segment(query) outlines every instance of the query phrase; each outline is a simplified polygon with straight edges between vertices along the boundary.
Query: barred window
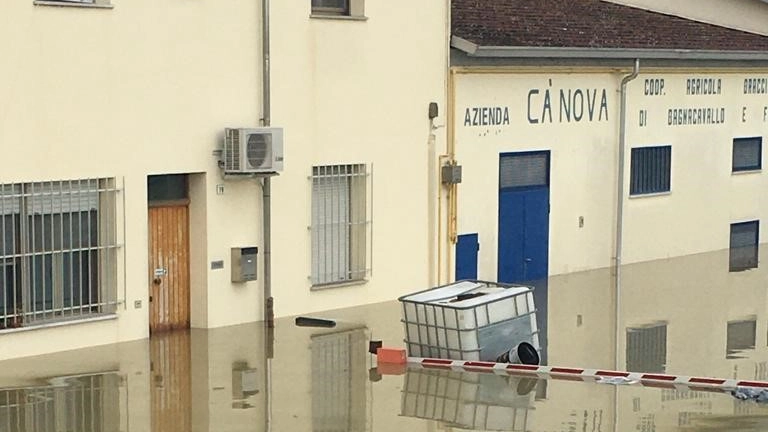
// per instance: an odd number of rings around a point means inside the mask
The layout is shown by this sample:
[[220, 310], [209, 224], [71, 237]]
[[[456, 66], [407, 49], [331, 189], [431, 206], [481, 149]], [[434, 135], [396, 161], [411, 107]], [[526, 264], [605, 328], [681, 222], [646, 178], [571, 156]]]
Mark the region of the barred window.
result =
[[733, 272], [746, 270], [758, 267], [759, 222], [759, 220], [739, 223], [731, 224], [730, 233], [729, 264], [729, 271]]
[[761, 149], [762, 145], [762, 137], [753, 137], [751, 138], [737, 138], [733, 140], [732, 167], [732, 172], [761, 170], [761, 165], [762, 153]]
[[115, 179], [85, 179], [28, 183], [0, 184], [0, 301], [0, 329], [22, 327], [53, 321], [114, 312], [116, 303], [116, 194]]
[[350, 281], [363, 280], [367, 274], [367, 248], [370, 223], [367, 218], [367, 173], [365, 164], [349, 164], [344, 165], [314, 166], [312, 172], [312, 208], [311, 245], [312, 249], [311, 276], [312, 285], [316, 287]]
[[659, 146], [657, 147], [651, 147], [633, 148], [631, 152], [630, 183], [630, 195], [637, 195], [668, 192], [670, 191], [671, 163], [671, 146]]

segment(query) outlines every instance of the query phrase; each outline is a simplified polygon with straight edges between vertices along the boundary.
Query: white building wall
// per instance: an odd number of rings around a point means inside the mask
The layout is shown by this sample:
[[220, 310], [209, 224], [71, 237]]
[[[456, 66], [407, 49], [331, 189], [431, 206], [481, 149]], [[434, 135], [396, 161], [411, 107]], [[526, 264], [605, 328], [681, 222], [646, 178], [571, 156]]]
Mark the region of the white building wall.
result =
[[[0, 73], [0, 91], [11, 104], [4, 104], [0, 118], [0, 137], [5, 153], [0, 182], [19, 182], [113, 176], [124, 190], [118, 198], [118, 231], [124, 244], [118, 255], [118, 299], [126, 304], [118, 306], [117, 319], [84, 325], [71, 325], [49, 330], [35, 330], [3, 334], [0, 345], [14, 348], [2, 350], [4, 358], [147, 337], [148, 332], [147, 241], [147, 174], [209, 172], [209, 180], [217, 176], [216, 163], [211, 153], [223, 126], [257, 118], [259, 89], [258, 54], [255, 49], [243, 49], [243, 44], [258, 46], [257, 3], [243, 0], [229, 2], [161, 3], [145, 0], [114, 2], [114, 9], [36, 6], [30, 0], [5, 5], [0, 22], [0, 53], [7, 63]], [[253, 219], [254, 203], [248, 216], [234, 211], [228, 218], [230, 225], [240, 225]], [[236, 289], [229, 284], [218, 289], [217, 298], [224, 294], [236, 303]], [[222, 237], [218, 229], [208, 229], [208, 244], [215, 247]], [[255, 242], [253, 230], [242, 235], [245, 242]], [[257, 314], [231, 314], [235, 319], [255, 318]], [[216, 324], [216, 313], [210, 313], [209, 324]], [[217, 210], [210, 201], [209, 219]], [[203, 285], [192, 288], [199, 298]], [[133, 308], [136, 300], [143, 302], [141, 308]]]
[[[455, 84], [455, 143], [458, 163], [463, 166], [463, 179], [459, 189], [458, 234], [479, 233], [480, 248], [478, 278], [495, 279], [497, 275], [498, 233], [498, 166], [500, 153], [551, 150], [549, 237], [549, 275], [554, 275], [610, 266], [615, 255], [619, 125], [620, 81], [626, 72], [565, 72], [555, 69], [482, 71], [457, 69]], [[623, 262], [628, 264], [729, 248], [730, 223], [765, 219], [768, 210], [760, 192], [768, 186], [763, 171], [733, 174], [731, 164], [734, 137], [763, 137], [766, 129], [768, 99], [764, 87], [745, 88], [745, 81], [765, 78], [765, 71], [714, 70], [703, 73], [696, 70], [657, 69], [642, 74], [628, 85], [623, 238]], [[657, 145], [672, 145], [671, 191], [650, 196], [629, 196], [631, 148]], [[710, 121], [678, 125], [673, 114], [681, 109], [710, 109]], [[475, 110], [486, 108], [509, 110], [509, 121], [496, 124], [490, 119], [475, 118]], [[719, 89], [712, 94], [688, 87], [709, 80]], [[571, 122], [563, 109], [561, 118], [561, 92], [567, 101], [571, 93]], [[580, 109], [582, 98], [585, 106], [582, 120], [575, 121], [574, 102]], [[645, 86], [664, 82], [662, 89], [655, 92]], [[550, 94], [551, 119], [545, 107], [547, 90]], [[605, 109], [601, 108], [603, 89], [606, 96]], [[585, 95], [574, 100], [577, 89]], [[641, 110], [646, 122], [640, 127]], [[591, 122], [589, 111], [595, 99]]]
[[[610, 266], [614, 239], [612, 232], [615, 218], [615, 178], [618, 102], [616, 90], [621, 75], [607, 73], [577, 74], [541, 71], [536, 72], [497, 74], [459, 74], [456, 78], [456, 158], [463, 167], [462, 182], [459, 187], [458, 234], [479, 233], [480, 249], [478, 275], [481, 279], [496, 280], [498, 244], [499, 155], [503, 153], [551, 150], [549, 274], [558, 274]], [[509, 109], [509, 123], [498, 125], [475, 125], [474, 108], [497, 107]], [[577, 90], [582, 90], [577, 98], [581, 120], [576, 122], [573, 111], [570, 123], [560, 112], [560, 92], [562, 88], [566, 97], [571, 90], [571, 106]], [[550, 95], [551, 115], [544, 113], [545, 101], [548, 90]], [[597, 97], [590, 120], [589, 107], [594, 93]], [[579, 227], [579, 216], [584, 218], [583, 227]], [[537, 124], [529, 120], [529, 92], [530, 96], [530, 116]], [[605, 91], [605, 106], [600, 109]], [[582, 99], [585, 109], [580, 113]], [[471, 119], [466, 118], [468, 108]]]
[[[745, 93], [745, 80], [766, 78], [765, 70], [752, 73], [727, 73], [721, 70], [703, 74], [696, 71], [658, 72], [639, 75], [628, 87], [627, 156], [632, 152], [628, 148], [658, 145], [672, 145], [671, 192], [657, 196], [630, 197], [626, 202], [624, 232], [625, 244], [623, 262], [630, 263], [729, 248], [730, 223], [766, 219], [768, 209], [761, 193], [768, 185], [768, 179], [763, 172], [732, 173], [733, 138], [742, 137], [762, 137], [766, 134], [768, 97], [764, 89]], [[713, 109], [713, 120], [706, 124], [675, 124], [674, 109]], [[715, 94], [698, 94], [706, 91], [689, 90], [689, 84], [694, 85], [703, 79], [716, 85]], [[664, 84], [661, 94], [645, 94], [646, 81]], [[630, 156], [625, 165], [627, 182], [625, 190], [629, 191]], [[647, 125], [640, 127], [640, 110], [647, 112]], [[714, 116], [716, 112], [725, 113], [724, 119]]]
[[[263, 254], [261, 189], [257, 181], [223, 181], [212, 150], [221, 146], [224, 127], [258, 127], [261, 116], [261, 12], [257, 0], [158, 2], [148, 0], [112, 1], [113, 9], [41, 6], [30, 0], [5, 5], [0, 20], [0, 53], [5, 65], [0, 72], [0, 91], [6, 102], [0, 110], [0, 140], [5, 151], [0, 183], [115, 176], [119, 185], [118, 228], [123, 244], [118, 253], [118, 319], [44, 329], [6, 330], [0, 338], [0, 359], [142, 338], [148, 335], [147, 175], [190, 173], [191, 299], [192, 327], [217, 327], [263, 319]], [[310, 0], [272, 4], [272, 125], [285, 128], [285, 171], [272, 181], [273, 291], [278, 316], [380, 301], [426, 286], [428, 265], [427, 186], [428, 103], [434, 101], [444, 108], [447, 55], [446, 4], [408, 4], [406, 16], [394, 3], [365, 5], [367, 20], [310, 19]], [[313, 164], [366, 163], [373, 167], [372, 271], [366, 284], [317, 292], [310, 291], [310, 175]], [[230, 247], [259, 246], [258, 281], [241, 284], [230, 283]], [[211, 271], [211, 261], [224, 260], [224, 269]], [[224, 185], [224, 194], [217, 194], [217, 185]]]
[[[309, 1], [302, 7], [273, 5], [273, 60], [272, 125], [286, 127], [286, 171], [272, 182], [273, 210], [273, 293], [277, 315], [290, 315], [392, 299], [403, 294], [428, 287], [428, 152], [427, 147], [430, 129], [427, 111], [430, 102], [435, 102], [445, 111], [446, 32], [446, 12], [444, 2], [414, 3], [403, 0], [365, 3], [365, 21], [310, 18]], [[311, 272], [311, 180], [312, 166], [365, 162], [370, 170], [371, 241], [372, 271], [365, 284], [312, 291], [309, 277]], [[439, 138], [438, 149], [445, 146], [444, 139]]]

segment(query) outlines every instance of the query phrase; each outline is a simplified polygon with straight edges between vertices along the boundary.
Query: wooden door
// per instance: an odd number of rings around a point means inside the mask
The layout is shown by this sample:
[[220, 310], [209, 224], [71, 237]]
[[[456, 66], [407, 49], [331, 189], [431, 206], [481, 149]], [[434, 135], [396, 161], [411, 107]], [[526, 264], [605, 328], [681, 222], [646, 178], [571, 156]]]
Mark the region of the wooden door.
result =
[[191, 339], [189, 331], [178, 331], [155, 335], [150, 339], [151, 381], [151, 432], [191, 432], [191, 406], [192, 402], [191, 389]]
[[154, 206], [149, 208], [149, 289], [150, 311], [150, 332], [190, 327], [189, 249], [189, 228], [188, 205], [183, 205], [172, 205]]

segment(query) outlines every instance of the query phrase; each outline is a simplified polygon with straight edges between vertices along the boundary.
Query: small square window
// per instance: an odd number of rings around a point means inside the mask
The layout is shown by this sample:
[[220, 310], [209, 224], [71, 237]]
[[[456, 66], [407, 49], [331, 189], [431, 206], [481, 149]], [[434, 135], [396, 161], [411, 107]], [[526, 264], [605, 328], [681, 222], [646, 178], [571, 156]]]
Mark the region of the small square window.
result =
[[733, 272], [746, 270], [758, 267], [759, 221], [751, 221], [749, 222], [737, 223], [731, 224], [730, 237], [729, 271]]
[[350, 9], [349, 0], [312, 0], [312, 13], [320, 15], [349, 15]]
[[365, 20], [364, 7], [365, 0], [311, 0], [311, 16], [318, 18], [342, 18], [360, 20]]
[[633, 148], [631, 154], [630, 187], [630, 195], [638, 195], [668, 192], [670, 191], [671, 163], [671, 146], [659, 146], [651, 147]]
[[761, 170], [762, 148], [762, 137], [751, 137], [749, 138], [735, 138], [733, 141], [732, 166], [732, 172]]
[[755, 350], [757, 332], [757, 324], [755, 319], [740, 321], [731, 321], [727, 323], [726, 359], [732, 359], [745, 358], [741, 355], [744, 351]]

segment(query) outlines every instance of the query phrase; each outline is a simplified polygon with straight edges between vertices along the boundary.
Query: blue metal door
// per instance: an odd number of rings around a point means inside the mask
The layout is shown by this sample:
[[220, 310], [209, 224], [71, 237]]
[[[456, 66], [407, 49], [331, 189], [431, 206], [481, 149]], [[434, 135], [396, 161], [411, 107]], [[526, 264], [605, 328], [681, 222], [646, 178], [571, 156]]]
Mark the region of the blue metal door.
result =
[[520, 153], [502, 154], [500, 158], [498, 259], [497, 279], [501, 282], [515, 282], [519, 283], [546, 280], [548, 273], [549, 195], [549, 152], [528, 152]]
[[479, 244], [478, 239], [478, 234], [469, 234], [459, 235], [456, 245], [456, 257], [455, 280], [472, 279], [477, 279], [477, 271]]

